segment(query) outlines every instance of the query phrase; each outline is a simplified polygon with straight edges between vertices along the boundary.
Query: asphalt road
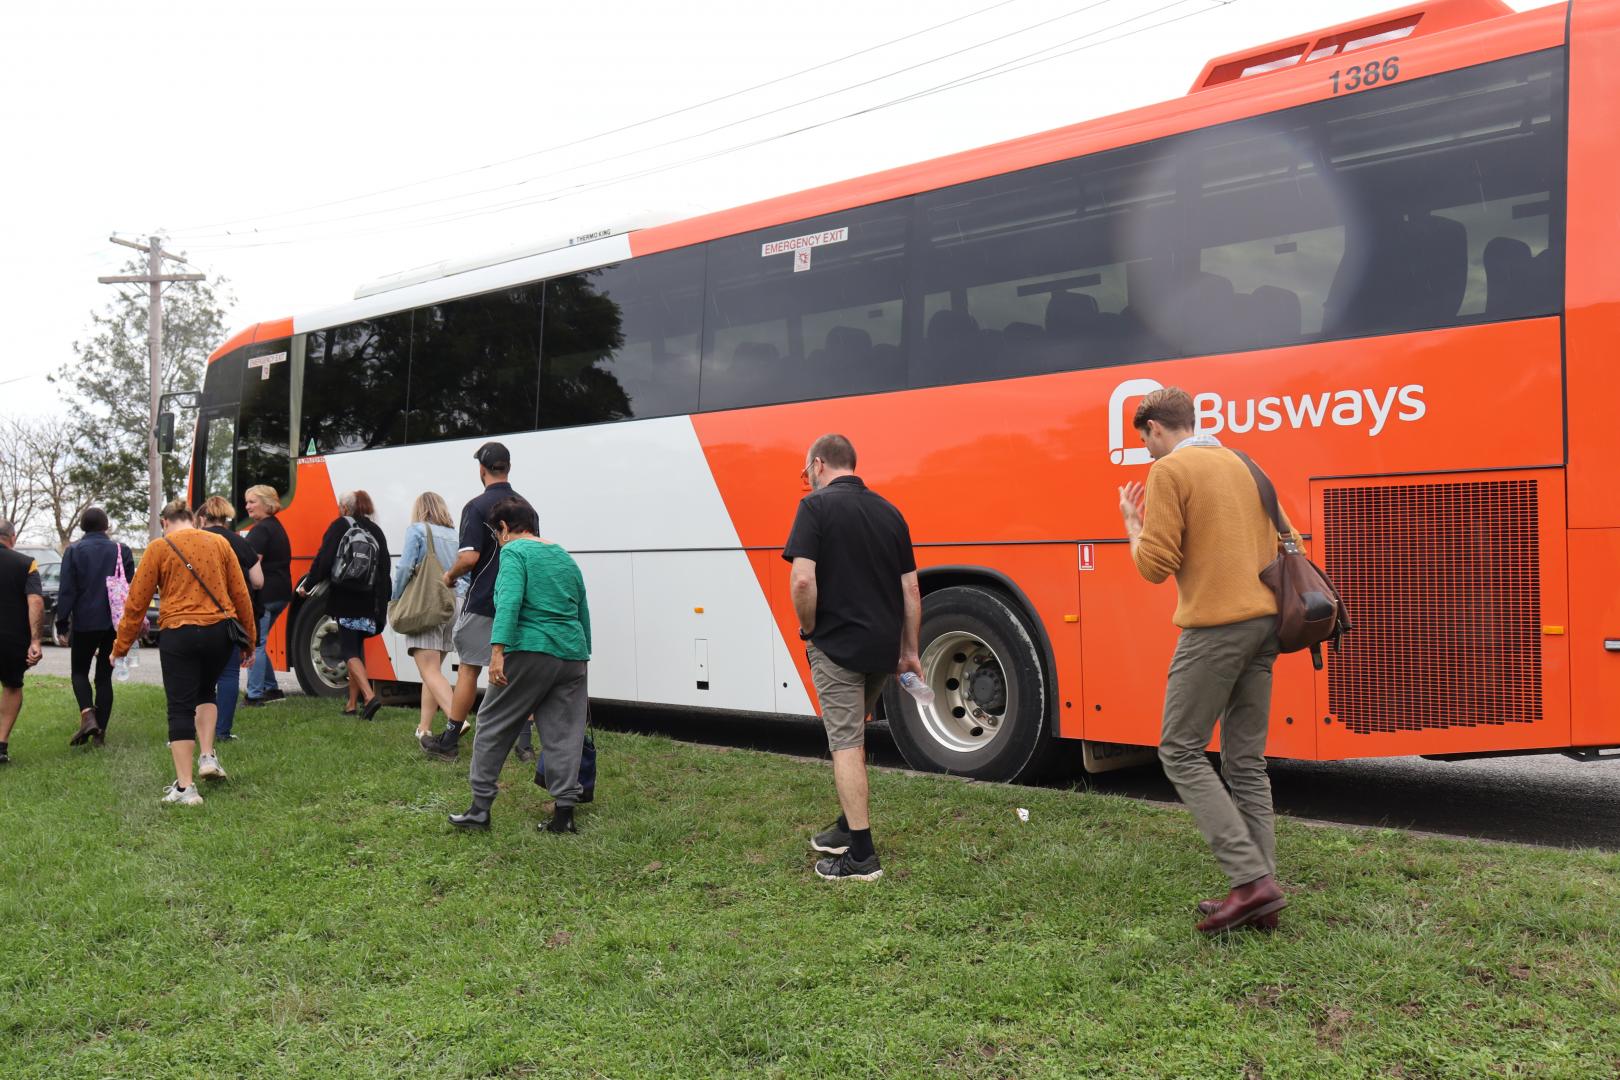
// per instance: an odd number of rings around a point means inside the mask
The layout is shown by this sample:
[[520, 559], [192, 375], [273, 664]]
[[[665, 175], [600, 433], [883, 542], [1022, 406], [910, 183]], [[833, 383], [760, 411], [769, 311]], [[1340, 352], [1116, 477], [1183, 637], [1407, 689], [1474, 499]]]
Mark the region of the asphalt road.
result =
[[[1620, 851], [1620, 760], [1583, 764], [1555, 754], [1454, 762], [1431, 762], [1416, 758], [1371, 759], [1347, 762], [1276, 761], [1271, 767], [1274, 797], [1279, 812], [1302, 818], [1561, 847], [1590, 847]], [[826, 757], [824, 736], [818, 722], [717, 718], [687, 711], [646, 707], [597, 706], [593, 718], [599, 726], [666, 736], [707, 744], [745, 747], [818, 758]], [[1173, 802], [1176, 794], [1156, 766], [1103, 774], [1084, 781], [1096, 791]], [[868, 740], [869, 754], [875, 764], [904, 768], [904, 762], [885, 730], [873, 729]], [[67, 649], [48, 647], [37, 673], [68, 676]], [[160, 683], [158, 658], [151, 654], [132, 675], [134, 682]], [[297, 693], [296, 677], [279, 675], [282, 689]]]

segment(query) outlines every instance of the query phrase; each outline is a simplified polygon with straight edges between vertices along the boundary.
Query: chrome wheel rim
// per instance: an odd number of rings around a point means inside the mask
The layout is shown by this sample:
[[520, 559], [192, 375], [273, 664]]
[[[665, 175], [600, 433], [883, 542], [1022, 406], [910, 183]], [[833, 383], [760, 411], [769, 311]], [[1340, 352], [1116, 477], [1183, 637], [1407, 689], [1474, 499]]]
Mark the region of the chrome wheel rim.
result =
[[339, 628], [335, 620], [325, 616], [317, 625], [310, 639], [308, 653], [312, 671], [323, 684], [334, 690], [346, 689], [348, 684], [347, 666], [342, 658], [338, 635]]
[[933, 640], [921, 654], [922, 675], [936, 697], [930, 706], [913, 701], [928, 735], [941, 747], [961, 754], [983, 749], [996, 738], [1006, 721], [1008, 689], [1004, 666], [999, 656], [983, 639], [965, 631], [951, 631]]

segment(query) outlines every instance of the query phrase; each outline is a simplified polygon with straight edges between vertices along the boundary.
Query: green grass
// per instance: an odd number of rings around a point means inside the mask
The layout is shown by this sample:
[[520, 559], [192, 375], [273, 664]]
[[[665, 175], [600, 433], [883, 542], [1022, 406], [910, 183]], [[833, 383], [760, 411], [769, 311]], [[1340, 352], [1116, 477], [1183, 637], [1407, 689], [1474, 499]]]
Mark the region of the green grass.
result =
[[1192, 930], [1191, 902], [1218, 889], [1216, 871], [1181, 810], [1077, 791], [1014, 788], [892, 773], [873, 774], [873, 801], [886, 878], [874, 884], [820, 882], [803, 838], [836, 814], [826, 765], [602, 732], [600, 802], [582, 811], [578, 837], [537, 835], [546, 798], [512, 762], [490, 835], [453, 834], [443, 816], [466, 805], [465, 769], [423, 759], [407, 738], [415, 718], [395, 709], [370, 726], [304, 700], [238, 715], [243, 740], [224, 748], [232, 778], [192, 811], [157, 804], [169, 775], [156, 688], [123, 688], [108, 748], [98, 753], [67, 748], [77, 716], [60, 680], [31, 680], [0, 795], [0, 1077], [429, 1077], [902, 1076], [1063, 1077], [1614, 1076], [1620, 1068], [1620, 857], [1282, 824], [1279, 849], [1294, 902], [1279, 933], [1204, 940]]

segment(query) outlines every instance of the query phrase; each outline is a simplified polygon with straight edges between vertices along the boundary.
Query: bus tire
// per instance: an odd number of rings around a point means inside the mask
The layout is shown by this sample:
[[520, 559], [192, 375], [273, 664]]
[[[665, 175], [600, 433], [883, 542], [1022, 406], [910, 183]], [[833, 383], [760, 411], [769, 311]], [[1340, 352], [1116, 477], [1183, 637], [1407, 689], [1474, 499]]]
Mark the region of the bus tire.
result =
[[299, 609], [292, 623], [288, 641], [288, 652], [292, 667], [305, 694], [314, 697], [338, 697], [347, 694], [347, 671], [339, 647], [336, 622], [327, 615], [323, 604], [305, 602]]
[[1037, 644], [1028, 626], [1001, 594], [978, 586], [951, 586], [924, 597], [919, 649], [925, 680], [935, 692], [934, 704], [922, 707], [892, 679], [885, 688], [883, 703], [891, 734], [908, 764], [914, 769], [1002, 781], [1033, 778], [1045, 768], [1055, 748], [1047, 733], [1048, 692]]

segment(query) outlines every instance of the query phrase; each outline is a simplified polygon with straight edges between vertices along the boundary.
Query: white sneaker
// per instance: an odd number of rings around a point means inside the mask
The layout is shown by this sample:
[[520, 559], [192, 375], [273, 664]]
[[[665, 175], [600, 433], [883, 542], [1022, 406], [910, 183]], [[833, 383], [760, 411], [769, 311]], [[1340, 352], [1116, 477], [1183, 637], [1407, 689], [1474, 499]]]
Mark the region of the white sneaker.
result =
[[161, 801], [165, 804], [176, 804], [186, 806], [195, 806], [203, 804], [203, 800], [195, 783], [184, 789], [180, 789], [177, 784], [171, 784], [166, 790]]
[[227, 774], [220, 764], [216, 755], [201, 755], [198, 762], [197, 777], [205, 779], [217, 779], [222, 780], [228, 778]]

